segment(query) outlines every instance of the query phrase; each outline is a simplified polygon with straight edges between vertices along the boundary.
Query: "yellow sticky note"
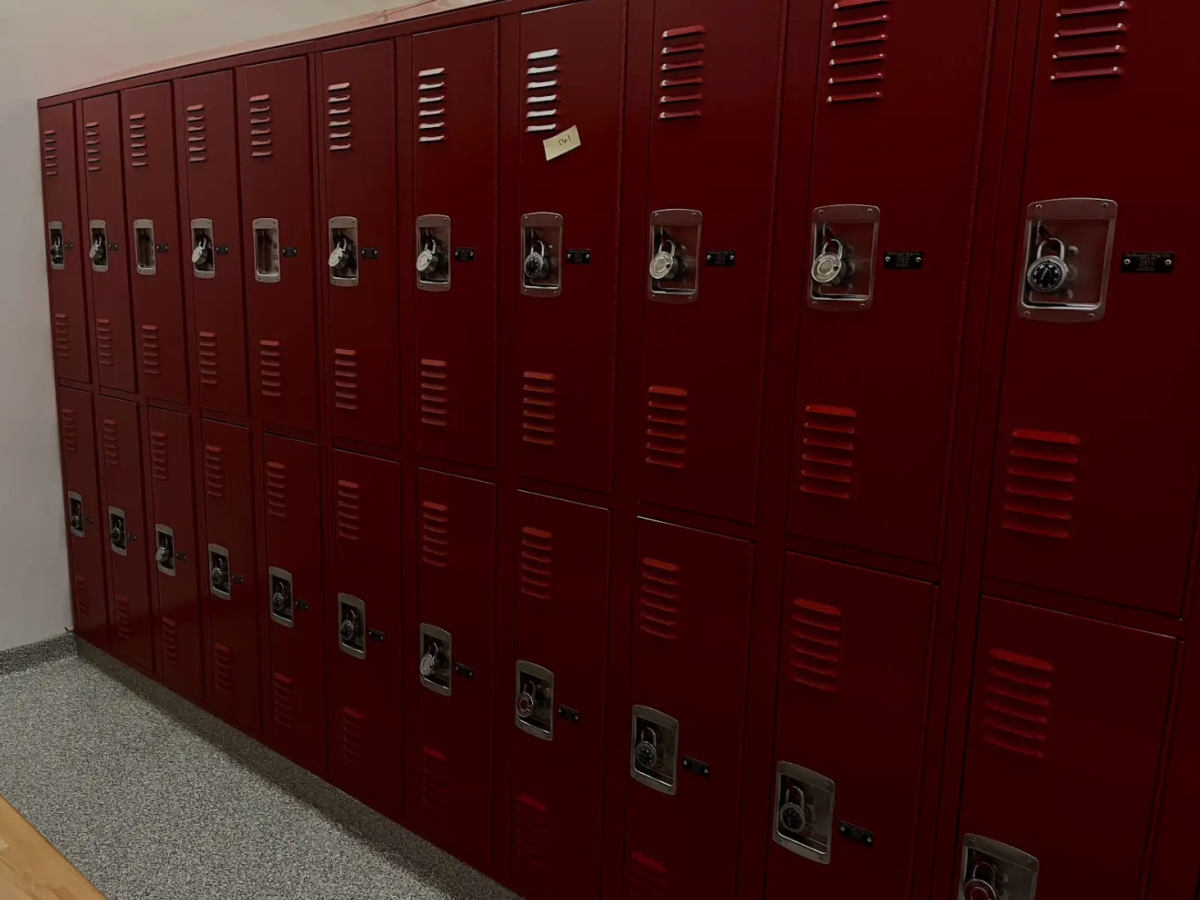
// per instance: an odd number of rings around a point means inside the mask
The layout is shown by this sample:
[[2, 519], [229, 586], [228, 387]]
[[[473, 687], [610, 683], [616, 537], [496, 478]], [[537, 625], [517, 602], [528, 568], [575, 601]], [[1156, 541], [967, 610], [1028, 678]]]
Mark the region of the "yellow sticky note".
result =
[[577, 126], [572, 126], [571, 128], [543, 141], [546, 160], [552, 160], [581, 146], [581, 139]]

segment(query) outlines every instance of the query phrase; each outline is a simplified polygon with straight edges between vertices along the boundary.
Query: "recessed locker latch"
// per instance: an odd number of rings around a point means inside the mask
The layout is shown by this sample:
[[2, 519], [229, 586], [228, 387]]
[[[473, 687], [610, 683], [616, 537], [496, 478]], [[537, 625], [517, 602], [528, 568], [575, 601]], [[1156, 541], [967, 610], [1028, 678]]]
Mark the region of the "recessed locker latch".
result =
[[165, 575], [173, 577], [176, 572], [175, 559], [175, 542], [173, 529], [165, 525], [157, 524], [155, 528], [156, 534], [156, 543], [155, 560], [159, 572]]
[[649, 296], [652, 301], [663, 303], [686, 303], [695, 301], [698, 293], [699, 259], [703, 218], [700, 211], [686, 209], [672, 209], [652, 211], [650, 222]]
[[367, 633], [364, 601], [354, 596], [344, 593], [338, 593], [338, 629], [339, 645], [342, 652], [359, 659], [366, 659], [366, 639]]
[[62, 221], [50, 221], [48, 225], [48, 245], [50, 265], [53, 270], [65, 270], [65, 244]]
[[516, 724], [518, 728], [541, 740], [552, 741], [554, 726], [554, 672], [528, 661], [518, 660], [516, 666]]
[[331, 283], [336, 286], [345, 287], [353, 287], [358, 285], [358, 250], [359, 240], [357, 219], [353, 217], [330, 217], [328, 227], [330, 254], [328, 260]]
[[108, 256], [110, 248], [108, 242], [106, 224], [104, 220], [91, 220], [89, 225], [91, 236], [91, 245], [89, 251], [89, 258], [94, 272], [108, 272]]
[[157, 247], [154, 236], [154, 222], [149, 219], [137, 219], [134, 223], [134, 237], [136, 270], [139, 275], [150, 276], [156, 274], [156, 257]]
[[777, 763], [776, 779], [774, 840], [789, 851], [822, 864], [830, 863], [835, 793], [835, 783], [830, 779], [811, 770], [786, 762]]
[[449, 697], [452, 692], [452, 639], [450, 633], [438, 627], [422, 623], [420, 627], [420, 653], [419, 672], [421, 684], [433, 692]]
[[1039, 864], [1036, 858], [1018, 849], [976, 834], [966, 834], [964, 838], [960, 887], [960, 900], [1035, 900]]
[[679, 763], [679, 724], [677, 720], [659, 711], [646, 706], [634, 705], [632, 711], [632, 730], [630, 772], [634, 779], [657, 791], [671, 795], [676, 794]]
[[81, 538], [85, 537], [85, 527], [90, 518], [85, 515], [82, 496], [78, 492], [68, 491], [69, 528], [73, 535]]
[[1038, 201], [1028, 205], [1024, 280], [1019, 297], [1020, 316], [1026, 319], [1063, 323], [1082, 323], [1098, 321], [1104, 314], [1118, 207], [1114, 200], [1083, 198], [1066, 198]]
[[128, 541], [136, 539], [136, 535], [127, 534], [125, 513], [122, 509], [110, 506], [108, 510], [109, 514], [109, 526], [110, 545], [114, 553], [123, 556], [127, 555]]
[[280, 258], [279, 225], [278, 220], [273, 218], [256, 218], [252, 224], [254, 239], [255, 275], [257, 281], [262, 282], [275, 283], [280, 281]]
[[215, 277], [215, 269], [213, 225], [211, 219], [198, 218], [191, 221], [191, 225], [193, 240], [193, 248], [191, 258], [195, 277], [209, 279]]
[[231, 576], [229, 551], [221, 545], [210, 543], [208, 547], [209, 555], [210, 581], [211, 591], [214, 596], [223, 599], [231, 599]]
[[272, 620], [286, 627], [294, 627], [294, 613], [299, 604], [294, 600], [293, 589], [293, 579], [291, 573], [284, 569], [277, 567], [269, 567], [270, 613]]
[[816, 208], [813, 213], [812, 254], [808, 303], [811, 307], [828, 311], [861, 312], [869, 310], [873, 302], [873, 285], [879, 226], [880, 210], [876, 206], [856, 204], [842, 204]]
[[416, 225], [417, 253], [416, 263], [417, 285], [420, 290], [437, 292], [449, 290], [451, 273], [450, 263], [451, 221], [450, 217], [442, 215], [425, 215], [417, 218]]
[[560, 296], [562, 288], [561, 252], [563, 237], [563, 216], [554, 213], [541, 212], [522, 215], [522, 273], [521, 288], [523, 294], [537, 296]]

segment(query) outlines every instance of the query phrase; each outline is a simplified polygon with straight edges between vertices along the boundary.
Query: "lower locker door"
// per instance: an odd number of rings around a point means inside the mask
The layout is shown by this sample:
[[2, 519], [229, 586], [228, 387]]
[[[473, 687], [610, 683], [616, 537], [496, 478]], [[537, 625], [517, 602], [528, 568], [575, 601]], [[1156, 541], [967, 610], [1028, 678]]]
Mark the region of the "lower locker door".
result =
[[161, 674], [164, 680], [177, 689], [197, 697], [203, 696], [201, 609], [199, 595], [199, 574], [207, 571], [205, 555], [199, 550], [195, 521], [193, 439], [191, 420], [189, 415], [152, 408], [148, 411], [154, 519], [153, 571], [157, 578], [159, 602], [159, 633], [161, 652]]
[[605, 684], [609, 582], [610, 511], [522, 491], [516, 497], [515, 574], [515, 671], [503, 675], [512, 682], [512, 705], [499, 712], [512, 724], [513, 888], [529, 900], [575, 900], [598, 897], [601, 867], [601, 830]]
[[[1031, 900], [1034, 876], [1037, 897], [1133, 900], [1141, 896], [1141, 878], [1169, 701], [1177, 642], [1172, 638], [985, 597], [978, 631], [969, 736], [960, 820], [960, 882], [1004, 883], [1004, 900]], [[974, 885], [969, 897], [989, 897], [986, 887]]]
[[787, 555], [774, 754], [774, 802], [768, 858], [767, 900], [789, 900], [800, 895], [843, 900], [873, 897], [906, 898], [912, 870], [934, 587], [926, 583], [795, 554]]
[[105, 517], [101, 512], [92, 396], [88, 393], [66, 388], [58, 388], [60, 436], [65, 475], [66, 513], [72, 584], [72, 596], [75, 634], [96, 646], [106, 647], [109, 643], [107, 598], [108, 594], [104, 568]]
[[342, 451], [334, 451], [332, 571], [327, 590], [326, 620], [332, 643], [328, 653], [329, 781], [386, 815], [399, 817], [402, 778], [401, 659], [402, 640], [400, 594], [401, 524], [400, 520], [401, 474], [399, 463]]
[[745, 541], [640, 518], [637, 529], [636, 578], [633, 625], [630, 772], [626, 818], [626, 900], [681, 900], [734, 897], [750, 604], [754, 547]]
[[204, 497], [207, 529], [205, 545], [201, 550], [205, 563], [205, 601], [210, 639], [208, 651], [210, 702], [216, 714], [244, 729], [257, 732], [261, 727], [259, 636], [259, 607], [255, 591], [257, 562], [254, 529], [252, 438], [248, 429], [204, 419], [202, 424]]
[[269, 730], [274, 748], [319, 775], [325, 771], [326, 730], [322, 559], [320, 449], [316, 444], [263, 434], [267, 573], [260, 573], [259, 595], [269, 611], [270, 696]]
[[418, 738], [412, 751], [419, 753], [419, 778], [410, 778], [408, 810], [419, 831], [449, 847], [480, 868], [490, 868], [492, 819], [492, 713], [495, 618], [495, 486], [489, 483], [421, 469], [418, 474], [418, 619], [415, 632], [420, 648], [419, 670], [405, 675], [418, 680], [417, 718]]

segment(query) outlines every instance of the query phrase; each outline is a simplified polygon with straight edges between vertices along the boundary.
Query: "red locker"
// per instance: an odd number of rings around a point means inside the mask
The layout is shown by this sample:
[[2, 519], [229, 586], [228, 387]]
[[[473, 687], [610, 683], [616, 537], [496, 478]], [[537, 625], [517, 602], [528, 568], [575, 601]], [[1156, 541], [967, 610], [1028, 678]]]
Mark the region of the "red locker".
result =
[[409, 778], [408, 814], [417, 831], [452, 847], [464, 859], [485, 870], [491, 865], [493, 736], [492, 708], [496, 621], [495, 608], [495, 485], [423, 469], [418, 471], [418, 592], [416, 638], [419, 642], [419, 671], [408, 674], [419, 682], [416, 718], [418, 733], [411, 751], [419, 760], [420, 777]]
[[137, 390], [134, 356], [129, 266], [133, 255], [133, 245], [126, 243], [124, 179], [121, 154], [122, 128], [118, 95], [114, 94], [83, 100], [86, 206], [88, 261], [92, 304], [95, 321], [99, 382], [101, 386], [132, 392]]
[[[1200, 5], [1172, 3], [1139, 6], [1135, 24], [1125, 4], [1088, 7], [1052, 0], [1042, 4], [1029, 141], [1023, 165], [1020, 247], [1012, 269], [999, 268], [992, 294], [1010, 307], [988, 539], [987, 573], [995, 577], [1175, 615], [1181, 611], [1200, 475], [1200, 420], [1183, 414], [1200, 384], [1200, 361], [1190, 338], [1200, 327], [1200, 309], [1190, 299], [1195, 259], [1187, 253], [1165, 256], [1200, 241], [1200, 226], [1180, 198], [1200, 192], [1200, 176], [1187, 149], [1192, 129], [1161, 85], [1191, 83], [1200, 76], [1200, 55], [1162, 51], [1200, 23]], [[1029, 291], [1027, 278], [1036, 254], [1061, 255], [1064, 240], [1074, 278], [1059, 292]], [[1145, 127], [1114, 132], [1110, 124], [1136, 105]], [[1154, 479], [1131, 477], [1133, 465], [1150, 451]], [[1147, 171], [1171, 173], [1169, 182], [1146, 183]], [[1022, 3], [1036, 17], [1038, 5]], [[1064, 116], [1076, 124], [1064, 131]]]
[[203, 696], [201, 607], [198, 574], [208, 572], [205, 555], [197, 540], [195, 508], [192, 422], [188, 415], [150, 407], [148, 411], [154, 528], [153, 554], [157, 580], [159, 609], [160, 674], [167, 683], [195, 697]]
[[70, 560], [74, 626], [76, 635], [94, 645], [105, 647], [109, 644], [109, 626], [104, 558], [104, 545], [107, 519], [101, 507], [97, 461], [92, 394], [60, 387], [58, 391], [59, 427], [64, 469], [69, 556]]
[[216, 714], [249, 731], [261, 729], [259, 635], [259, 606], [256, 598], [257, 556], [254, 528], [253, 459], [249, 429], [204, 419], [202, 426], [204, 495], [206, 522], [205, 556], [207, 576], [204, 597], [210, 640], [206, 661], [209, 673], [208, 696]]
[[321, 513], [321, 478], [320, 449], [316, 444], [263, 434], [267, 577], [260, 581], [259, 593], [269, 609], [270, 733], [274, 746], [298, 763], [321, 775], [325, 768], [326, 737], [324, 625]]
[[325, 84], [322, 128], [327, 246], [327, 282], [332, 359], [333, 429], [335, 436], [390, 447], [399, 447], [399, 320], [397, 288], [396, 130], [394, 44], [387, 41], [322, 54], [322, 68]]
[[631, 783], [627, 793], [625, 883], [627, 897], [732, 899], [735, 890], [751, 588], [753, 571], [753, 546], [745, 541], [646, 519], [637, 520], [636, 591], [632, 656]]
[[[1174, 667], [1176, 641], [1167, 637], [985, 597], [978, 631], [970, 727], [960, 820], [960, 848], [968, 877], [1008, 876], [1010, 895], [1035, 872], [1037, 897], [1135, 898], [1139, 896]], [[1010, 860], [990, 846], [994, 841], [1019, 854]], [[1109, 852], [1098, 852], [1098, 839]]]
[[525, 492], [517, 494], [516, 590], [514, 710], [499, 712], [513, 722], [512, 782], [513, 822], [512, 880], [514, 889], [531, 900], [569, 900], [598, 895], [601, 870], [605, 680], [607, 657], [610, 521], [608, 510]]
[[154, 671], [151, 613], [147, 567], [151, 538], [146, 528], [139, 409], [136, 403], [100, 396], [97, 400], [97, 412], [101, 419], [101, 442], [108, 509], [104, 511], [102, 519], [108, 538], [112, 604], [110, 633], [113, 653], [123, 660], [149, 671]]
[[318, 394], [317, 306], [313, 271], [319, 252], [313, 241], [312, 164], [307, 60], [295, 58], [237, 69], [237, 97], [240, 135], [242, 223], [247, 320], [251, 350], [251, 378], [253, 405], [265, 423], [316, 432], [319, 427]]
[[191, 250], [179, 240], [172, 88], [168, 82], [121, 92], [127, 214], [126, 238], [129, 242], [134, 319], [142, 393], [149, 397], [183, 403], [188, 403], [187, 348], [181, 276], [182, 260]]
[[385, 814], [395, 817], [400, 813], [402, 776], [401, 666], [402, 642], [399, 562], [402, 554], [400, 517], [401, 471], [397, 463], [343, 451], [334, 451], [333, 572], [329, 582], [327, 615], [334, 643], [328, 652], [329, 781]]
[[[775, 781], [766, 898], [780, 900], [803, 894], [824, 897], [907, 897], [913, 871], [931, 623], [936, 589], [928, 583], [789, 553], [786, 564], [783, 625], [772, 775]], [[805, 812], [803, 828], [790, 816], [797, 806]], [[887, 735], [887, 750], [881, 753], [878, 736]]]
[[46, 226], [48, 277], [55, 371], [57, 376], [90, 383], [90, 374], [83, 274], [85, 253], [89, 246], [80, 227], [80, 208], [76, 160], [75, 115], [73, 103], [40, 109], [43, 202]]
[[183, 110], [176, 125], [180, 141], [185, 145], [187, 165], [184, 170], [185, 221], [191, 223], [185, 246], [189, 248], [190, 261], [183, 264], [192, 281], [198, 351], [199, 383], [197, 387], [201, 408], [243, 416], [248, 414], [247, 389], [246, 332], [242, 285], [242, 250], [238, 196], [238, 154], [234, 106], [234, 75], [229, 70], [182, 80]]
[[[779, 290], [801, 310], [788, 530], [798, 535], [927, 562], [937, 560], [961, 321], [967, 284], [964, 273], [971, 244], [981, 109], [992, 5], [988, 0], [922, 0], [907, 10], [825, 2], [816, 122], [790, 123], [784, 154], [813, 151], [809, 178], [787, 177], [780, 198], [778, 253], [795, 261]], [[788, 85], [790, 91], [812, 92], [811, 78]], [[810, 53], [805, 39], [793, 52]], [[801, 102], [797, 107], [807, 118], [811, 107]]]
[[630, 210], [630, 227], [641, 228], [648, 246], [643, 336], [639, 498], [748, 523], [755, 518], [757, 471], [780, 59], [781, 7], [777, 0], [747, 6], [720, 0], [656, 0], [654, 24], [655, 43], [648, 210]]
[[[616, 0], [587, 0], [521, 15], [520, 63], [523, 82], [518, 195], [522, 220], [504, 226], [522, 231], [521, 258], [508, 261], [500, 270], [517, 284], [515, 356], [519, 383], [505, 388], [520, 395], [520, 421], [511, 423], [519, 474], [598, 491], [608, 491], [611, 479], [614, 348], [621, 120], [622, 4]], [[579, 147], [549, 160], [544, 141], [577, 128]]]
[[416, 350], [419, 368], [419, 453], [489, 468], [495, 463], [497, 107], [497, 24], [490, 21], [415, 36], [413, 43], [413, 71], [401, 73], [400, 89], [413, 91], [413, 173], [415, 222], [408, 225], [416, 247], [418, 271], [412, 274], [416, 290]]

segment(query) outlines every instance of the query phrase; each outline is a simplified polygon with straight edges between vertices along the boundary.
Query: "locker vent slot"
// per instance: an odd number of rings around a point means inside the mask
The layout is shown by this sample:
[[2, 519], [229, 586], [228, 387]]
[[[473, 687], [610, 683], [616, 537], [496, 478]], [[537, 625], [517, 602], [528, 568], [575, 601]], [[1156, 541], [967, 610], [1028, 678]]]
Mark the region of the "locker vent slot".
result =
[[62, 407], [60, 413], [61, 438], [65, 451], [72, 454], [78, 452], [78, 434], [74, 410], [68, 407]]
[[439, 568], [447, 568], [449, 561], [449, 522], [448, 507], [444, 504], [428, 501], [422, 501], [421, 541], [422, 562]]
[[71, 355], [70, 329], [67, 315], [63, 313], [55, 313], [53, 319], [55, 354], [58, 358], [69, 359]]
[[804, 493], [845, 500], [851, 499], [853, 459], [857, 412], [850, 408], [808, 403], [805, 408], [804, 431], [802, 443], [799, 490]]
[[555, 401], [557, 375], [550, 373], [525, 371], [524, 376], [522, 403], [522, 440], [527, 443], [531, 443], [543, 446], [554, 446], [556, 399]]
[[86, 578], [82, 576], [76, 575], [74, 579], [74, 584], [75, 588], [74, 592], [77, 615], [80, 621], [87, 621], [91, 616], [89, 584]]
[[665, 30], [661, 35], [660, 56], [662, 60], [659, 71], [656, 75], [660, 112], [658, 118], [664, 121], [697, 118], [702, 115], [701, 104], [703, 99], [705, 36], [706, 30], [702, 24]]
[[273, 691], [272, 718], [275, 726], [282, 729], [291, 730], [294, 725], [294, 696], [293, 679], [279, 672], [275, 672], [272, 677]]
[[127, 641], [132, 638], [132, 627], [130, 605], [128, 598], [118, 594], [116, 597], [116, 625], [115, 629], [118, 640]]
[[150, 434], [150, 450], [152, 473], [153, 479], [159, 481], [169, 481], [169, 461], [167, 435], [164, 431], [152, 430]]
[[119, 430], [115, 419], [105, 418], [102, 425], [103, 437], [103, 451], [106, 465], [115, 467], [120, 465], [120, 453]]
[[422, 804], [428, 808], [440, 808], [446, 806], [449, 798], [449, 776], [447, 758], [444, 754], [426, 745], [422, 753]]
[[111, 320], [106, 318], [96, 318], [96, 328], [99, 365], [110, 367], [115, 366], [115, 359], [113, 347], [113, 333]]
[[342, 759], [349, 765], [355, 767], [361, 767], [364, 761], [363, 756], [366, 743], [368, 724], [365, 715], [349, 707], [342, 707], [341, 738]]
[[425, 69], [418, 73], [417, 95], [418, 123], [418, 144], [432, 144], [444, 142], [447, 134], [445, 115], [445, 67]]
[[220, 446], [207, 444], [204, 448], [204, 476], [205, 490], [207, 495], [218, 499], [224, 496], [223, 450]]
[[829, 693], [836, 693], [837, 687], [841, 612], [838, 607], [794, 597], [788, 623], [788, 652], [786, 676], [790, 681]]
[[273, 156], [272, 141], [270, 94], [261, 94], [250, 97], [249, 102], [249, 142], [251, 158], [267, 158]]
[[640, 582], [637, 621], [638, 630], [651, 636], [671, 641], [678, 640], [679, 633], [681, 569], [678, 565], [650, 558], [643, 558]]
[[219, 693], [232, 696], [233, 690], [233, 676], [232, 651], [228, 646], [214, 641], [213, 646], [213, 681], [215, 690]]
[[1003, 508], [1002, 528], [1053, 539], [1068, 539], [1072, 533], [1072, 511], [1080, 440], [1076, 435], [1017, 428], [1012, 433]]
[[526, 863], [541, 867], [548, 863], [553, 839], [553, 821], [549, 810], [545, 805], [523, 794], [517, 794], [515, 847], [516, 856]]
[[443, 428], [448, 426], [448, 362], [443, 360], [421, 359], [420, 376], [421, 424]]
[[200, 331], [198, 338], [198, 366], [201, 384], [212, 386], [217, 386], [219, 369], [218, 358], [218, 338], [215, 332]]
[[688, 392], [682, 388], [662, 386], [652, 386], [648, 390], [647, 407], [646, 446], [647, 454], [645, 458], [648, 464], [667, 468], [684, 469], [686, 449], [687, 402]]
[[887, 27], [891, 17], [886, 9], [891, 0], [876, 0], [870, 3], [847, 2], [841, 0], [833, 4], [834, 17], [831, 27], [830, 53], [827, 103], [838, 103], [882, 100], [881, 84], [884, 79], [886, 55], [881, 48], [888, 40]]
[[43, 144], [44, 174], [48, 177], [58, 175], [57, 134], [56, 129], [48, 129], [43, 132]]
[[521, 593], [534, 599], [547, 601], [552, 600], [553, 536], [551, 532], [528, 526], [522, 527], [519, 575]]
[[262, 339], [260, 343], [260, 378], [261, 392], [264, 397], [277, 399], [282, 397], [282, 353], [280, 341]]
[[329, 152], [348, 151], [352, 149], [351, 91], [349, 82], [328, 85], [327, 143]]
[[187, 107], [186, 112], [187, 147], [189, 164], [206, 161], [206, 130], [204, 108], [204, 104], [195, 104]]
[[668, 871], [663, 864], [639, 852], [633, 851], [630, 857], [630, 864], [627, 869], [628, 877], [626, 896], [632, 900], [663, 900], [674, 895]]
[[129, 142], [131, 164], [134, 168], [149, 166], [149, 154], [145, 113], [134, 113], [129, 116]]
[[559, 129], [557, 104], [560, 98], [561, 74], [560, 56], [558, 48], [527, 53], [526, 118], [526, 132], [541, 136], [545, 133], [556, 133]]
[[173, 667], [179, 664], [178, 630], [176, 621], [170, 617], [161, 616], [161, 635], [164, 664]]
[[287, 504], [287, 482], [286, 467], [284, 463], [268, 460], [266, 464], [266, 499], [268, 515], [282, 519], [286, 518]]
[[337, 487], [336, 519], [339, 538], [352, 541], [360, 540], [361, 521], [360, 506], [360, 487], [358, 483], [339, 479]]
[[85, 123], [85, 149], [86, 171], [95, 172], [101, 170], [101, 146], [99, 125], [97, 121]]
[[1053, 665], [1046, 661], [1001, 649], [991, 649], [988, 654], [987, 671], [988, 678], [985, 685], [983, 739], [994, 746], [1033, 758], [1044, 759], [1048, 752], [1048, 731], [1050, 716]]
[[141, 326], [142, 358], [143, 371], [145, 375], [154, 377], [162, 375], [160, 349], [159, 326], [147, 324]]
[[347, 411], [356, 411], [358, 407], [358, 370], [357, 351], [343, 348], [334, 348], [334, 389], [335, 408]]
[[1131, 5], [1126, 1], [1099, 3], [1075, 0], [1060, 0], [1051, 52], [1050, 81], [1066, 82], [1099, 78], [1119, 77], [1124, 74], [1123, 60], [1128, 48], [1128, 16]]

